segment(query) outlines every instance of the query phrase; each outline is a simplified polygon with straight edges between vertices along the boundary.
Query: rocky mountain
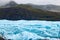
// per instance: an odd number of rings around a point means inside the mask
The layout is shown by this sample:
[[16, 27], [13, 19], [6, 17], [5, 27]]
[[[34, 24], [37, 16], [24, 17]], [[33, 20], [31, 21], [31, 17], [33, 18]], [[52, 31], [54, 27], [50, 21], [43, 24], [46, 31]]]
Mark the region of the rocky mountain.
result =
[[[29, 4], [25, 4], [23, 5], [28, 5], [33, 7], [34, 8], [35, 8], [48, 11], [56, 12], [60, 12], [60, 6], [50, 4], [46, 5], [36, 5], [28, 3]], [[18, 5], [15, 1], [11, 1], [1, 7], [0, 8], [2, 8], [13, 7], [19, 5], [19, 3]]]
[[4, 8], [0, 8], [0, 19], [13, 20], [45, 20], [56, 21], [60, 21], [60, 13], [59, 12], [55, 12], [43, 11], [44, 10], [34, 8], [31, 6], [21, 4], [19, 5], [18, 5], [14, 7]]
[[10, 2], [2, 6], [2, 8], [13, 7], [17, 5], [19, 5], [14, 1], [10, 1]]
[[53, 9], [54, 11], [59, 9], [60, 10], [59, 8], [60, 6], [50, 5], [39, 5], [27, 4], [17, 4], [16, 2], [12, 1], [9, 2], [9, 3], [1, 7], [0, 8], [0, 19], [15, 20], [45, 20], [56, 21], [60, 21], [60, 12], [52, 12], [48, 11]]

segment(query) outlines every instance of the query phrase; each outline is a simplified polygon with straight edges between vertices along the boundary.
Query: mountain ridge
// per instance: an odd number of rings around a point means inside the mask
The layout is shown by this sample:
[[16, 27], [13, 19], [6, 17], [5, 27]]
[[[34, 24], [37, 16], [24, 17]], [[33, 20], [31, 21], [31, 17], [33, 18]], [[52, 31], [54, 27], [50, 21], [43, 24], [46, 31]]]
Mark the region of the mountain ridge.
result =
[[[34, 8], [43, 10], [55, 12], [60, 12], [60, 6], [51, 4], [43, 5], [37, 5], [29, 3], [27, 4], [22, 4], [24, 5], [32, 6]], [[20, 4], [18, 4], [14, 1], [10, 1], [10, 2], [1, 7], [0, 8], [4, 8], [17, 6], [18, 5], [22, 5]]]
[[[36, 9], [29, 6], [29, 7], [24, 5], [22, 6], [22, 5], [20, 6], [19, 4], [18, 6], [15, 7], [10, 7], [10, 8], [2, 8], [0, 9], [0, 19], [7, 19], [7, 20], [50, 20], [50, 21], [60, 21], [60, 13], [57, 13], [57, 12], [42, 11], [44, 10]], [[25, 6], [25, 7], [24, 6]]]
[[34, 8], [35, 8], [48, 11], [56, 12], [60, 12], [60, 6], [51, 4], [43, 5], [38, 5], [30, 4], [26, 4], [32, 6]]
[[0, 8], [0, 19], [13, 20], [41, 20], [54, 21], [60, 21], [60, 12], [52, 12], [40, 9], [34, 8], [32, 6], [24, 4], [19, 4], [19, 5], [7, 7], [5, 8]]

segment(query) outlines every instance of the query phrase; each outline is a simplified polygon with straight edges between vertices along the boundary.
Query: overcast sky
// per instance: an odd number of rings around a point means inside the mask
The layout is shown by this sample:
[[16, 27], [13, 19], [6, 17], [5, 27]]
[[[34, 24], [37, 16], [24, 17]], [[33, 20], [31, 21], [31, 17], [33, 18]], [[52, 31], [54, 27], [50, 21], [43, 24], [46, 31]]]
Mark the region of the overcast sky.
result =
[[[49, 4], [60, 5], [60, 0], [13, 0], [16, 2], [21, 4], [24, 3], [22, 4], [30, 3], [38, 5], [47, 4]], [[12, 0], [0, 0], [0, 5], [4, 4]]]

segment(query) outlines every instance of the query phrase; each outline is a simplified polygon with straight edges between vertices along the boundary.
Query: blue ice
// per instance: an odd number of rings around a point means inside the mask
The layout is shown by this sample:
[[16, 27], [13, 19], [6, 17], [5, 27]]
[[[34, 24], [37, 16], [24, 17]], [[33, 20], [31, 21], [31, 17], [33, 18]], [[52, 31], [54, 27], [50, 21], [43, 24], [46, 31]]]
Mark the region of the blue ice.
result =
[[28, 21], [24, 20], [12, 21], [4, 20], [0, 20], [0, 35], [4, 37], [5, 38], [7, 39], [5, 40], [9, 39], [14, 40], [32, 40], [43, 39], [48, 38], [46, 39], [50, 38], [48, 39], [53, 38], [60, 38], [60, 33], [59, 35], [60, 31], [60, 21], [48, 21], [34, 20]]

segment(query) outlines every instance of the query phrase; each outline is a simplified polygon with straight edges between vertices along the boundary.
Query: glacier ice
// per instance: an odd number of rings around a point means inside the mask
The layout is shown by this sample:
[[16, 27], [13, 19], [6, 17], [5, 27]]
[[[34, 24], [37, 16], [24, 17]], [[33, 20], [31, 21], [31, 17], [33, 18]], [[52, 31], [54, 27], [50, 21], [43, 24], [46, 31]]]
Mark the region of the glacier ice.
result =
[[35, 40], [40, 39], [44, 39], [48, 38], [46, 39], [55, 38], [60, 38], [60, 33], [59, 35], [60, 31], [60, 21], [43, 21], [39, 20], [41, 21], [37, 20], [33, 20], [29, 21], [23, 20], [15, 21], [1, 20], [0, 21], [0, 35], [1, 35], [7, 39], [16, 40]]

